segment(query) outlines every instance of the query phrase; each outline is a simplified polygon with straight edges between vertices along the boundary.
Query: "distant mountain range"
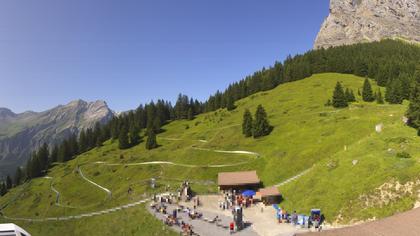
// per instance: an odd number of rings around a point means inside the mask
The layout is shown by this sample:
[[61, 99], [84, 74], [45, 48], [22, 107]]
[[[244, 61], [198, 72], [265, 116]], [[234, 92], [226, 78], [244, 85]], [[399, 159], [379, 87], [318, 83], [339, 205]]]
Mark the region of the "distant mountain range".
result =
[[345, 45], [363, 42], [367, 42], [378, 41], [385, 38], [402, 39], [407, 41], [420, 43], [420, 0], [330, 0], [330, 14], [324, 22], [317, 37], [314, 48], [325, 48], [333, 46]]
[[76, 100], [64, 105], [60, 105], [52, 109], [41, 112], [34, 112], [30, 111], [18, 114], [16, 114], [9, 109], [5, 108], [0, 108], [0, 176], [4, 176], [8, 174], [13, 174], [18, 166], [24, 165], [30, 156], [30, 153], [44, 143], [51, 145], [60, 141], [72, 134], [77, 133], [86, 128], [93, 127], [96, 122], [104, 123], [113, 118], [115, 114], [107, 105], [104, 101], [87, 102], [82, 100]]

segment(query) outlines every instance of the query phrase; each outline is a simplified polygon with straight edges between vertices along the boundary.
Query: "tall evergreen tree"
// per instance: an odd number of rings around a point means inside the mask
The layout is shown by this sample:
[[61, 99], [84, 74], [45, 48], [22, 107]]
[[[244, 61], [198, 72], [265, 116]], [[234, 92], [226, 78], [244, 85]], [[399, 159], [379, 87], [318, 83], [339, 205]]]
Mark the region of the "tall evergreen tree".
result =
[[156, 142], [156, 137], [155, 133], [153, 129], [150, 129], [148, 132], [148, 134], [146, 144], [146, 149], [149, 150], [153, 149], [158, 147], [157, 140]]
[[13, 182], [10, 176], [8, 175], [7, 174], [6, 181], [6, 187], [7, 189], [11, 189], [13, 186]]
[[265, 136], [271, 133], [272, 129], [272, 127], [269, 123], [265, 109], [261, 106], [263, 105], [259, 105], [257, 108], [255, 115], [255, 119], [253, 127], [253, 137], [256, 138], [260, 137]]
[[126, 125], [125, 124], [121, 130], [120, 129], [119, 136], [119, 148], [122, 149], [126, 149], [130, 147], [129, 139], [128, 134], [128, 129]]
[[408, 110], [407, 112], [408, 124], [413, 127], [418, 129], [420, 133], [420, 83], [416, 81], [416, 85], [413, 89]]
[[3, 196], [7, 193], [7, 191], [6, 184], [3, 182], [1, 182], [0, 185], [0, 195]]
[[17, 167], [15, 174], [14, 183], [16, 186], [21, 184], [23, 178], [22, 174], [23, 175], [21, 167]]
[[404, 83], [402, 81], [398, 79], [394, 79], [394, 80], [389, 81], [386, 88], [385, 99], [388, 102], [392, 104], [400, 104], [403, 102], [404, 98], [404, 92], [402, 83]]
[[245, 137], [251, 137], [253, 132], [253, 119], [251, 113], [248, 109], [246, 109], [243, 116], [242, 131]]
[[130, 145], [133, 146], [134, 146], [140, 143], [140, 137], [139, 133], [140, 131], [135, 124], [131, 124], [130, 127]]
[[366, 78], [363, 85], [362, 93], [362, 97], [363, 101], [368, 102], [373, 102], [375, 100], [372, 89], [371, 85], [368, 79]]
[[54, 145], [49, 156], [50, 156], [50, 158], [49, 162], [52, 163], [57, 162], [58, 160], [58, 154], [59, 150], [57, 145]]
[[187, 113], [187, 119], [189, 120], [193, 120], [194, 119], [194, 115], [192, 107], [189, 107]]
[[338, 108], [343, 108], [348, 106], [348, 104], [346, 96], [343, 90], [343, 88], [340, 82], [337, 82], [335, 89], [333, 93], [332, 102], [333, 107]]
[[235, 109], [236, 108], [234, 104], [234, 100], [232, 96], [229, 94], [227, 98], [227, 102], [226, 107], [228, 111], [231, 111]]
[[376, 94], [376, 100], [378, 104], [384, 104], [384, 101], [381, 90], [379, 88], [378, 91]]
[[45, 142], [38, 151], [37, 156], [37, 157], [39, 160], [41, 170], [47, 170], [49, 166], [49, 151], [48, 146]]
[[355, 102], [356, 100], [355, 96], [354, 95], [353, 91], [347, 88], [346, 87], [345, 94], [345, 95], [347, 102]]
[[82, 153], [88, 150], [89, 149], [88, 144], [88, 142], [85, 131], [86, 130], [82, 129], [79, 136], [79, 149], [81, 153]]

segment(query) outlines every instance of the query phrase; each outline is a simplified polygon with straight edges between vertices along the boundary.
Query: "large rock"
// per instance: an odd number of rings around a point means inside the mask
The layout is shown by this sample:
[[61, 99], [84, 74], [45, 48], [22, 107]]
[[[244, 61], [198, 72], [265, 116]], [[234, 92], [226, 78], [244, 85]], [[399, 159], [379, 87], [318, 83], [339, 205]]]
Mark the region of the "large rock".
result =
[[420, 42], [420, 0], [330, 0], [330, 14], [324, 22], [318, 35], [315, 42], [314, 48], [325, 48], [333, 46], [346, 45], [362, 42], [366, 42], [377, 41], [386, 38], [399, 38], [410, 41], [416, 42]]
[[19, 114], [14, 114], [11, 110], [4, 108], [0, 108], [0, 177], [8, 174], [12, 174], [16, 169], [16, 167], [25, 164], [29, 157], [30, 153], [44, 143], [52, 145], [59, 142], [72, 134], [77, 134], [83, 129], [93, 127], [97, 122], [104, 123], [108, 121], [114, 117], [114, 112], [108, 108], [107, 104], [103, 101], [90, 102], [90, 103], [80, 100], [75, 100], [66, 105], [61, 105], [49, 110], [42, 112], [26, 112]]

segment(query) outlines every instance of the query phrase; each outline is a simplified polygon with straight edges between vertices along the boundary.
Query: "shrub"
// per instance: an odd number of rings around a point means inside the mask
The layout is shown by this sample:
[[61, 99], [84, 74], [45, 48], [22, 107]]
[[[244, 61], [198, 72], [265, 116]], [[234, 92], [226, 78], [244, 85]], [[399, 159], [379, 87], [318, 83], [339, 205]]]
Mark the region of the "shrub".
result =
[[402, 152], [400, 152], [395, 155], [399, 158], [407, 159], [412, 157], [411, 156], [409, 153], [408, 153], [404, 151]]

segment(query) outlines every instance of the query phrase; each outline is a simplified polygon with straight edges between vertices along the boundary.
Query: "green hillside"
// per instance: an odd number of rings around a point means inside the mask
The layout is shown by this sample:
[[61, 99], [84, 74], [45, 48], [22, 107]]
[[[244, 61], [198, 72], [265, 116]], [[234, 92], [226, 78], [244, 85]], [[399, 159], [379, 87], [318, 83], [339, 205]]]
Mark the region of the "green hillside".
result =
[[[417, 197], [415, 183], [411, 192], [399, 193], [386, 204], [375, 202], [375, 189], [384, 183], [399, 181], [403, 184], [415, 180], [420, 170], [420, 143], [415, 130], [405, 126], [402, 119], [408, 105], [392, 105], [360, 102], [361, 98], [356, 94], [358, 102], [345, 109], [335, 109], [323, 105], [331, 97], [335, 84], [339, 81], [346, 87], [356, 91], [362, 87], [364, 79], [356, 76], [330, 73], [315, 75], [306, 79], [281, 85], [270, 91], [258, 93], [235, 103], [237, 107], [234, 111], [220, 110], [200, 115], [191, 121], [174, 121], [162, 128], [166, 131], [158, 135], [159, 148], [149, 151], [145, 149], [144, 142], [127, 150], [118, 150], [118, 143], [109, 141], [102, 147], [88, 152], [67, 163], [55, 166], [48, 174], [49, 178], [39, 178], [13, 189], [0, 200], [4, 216], [15, 218], [45, 219], [53, 217], [76, 216], [81, 214], [100, 211], [138, 201], [156, 192], [164, 192], [167, 185], [174, 190], [184, 180], [192, 181], [194, 191], [201, 193], [215, 192], [217, 173], [223, 171], [256, 169], [266, 186], [278, 184], [300, 173], [305, 173], [302, 177], [279, 187], [285, 199], [281, 206], [305, 212], [312, 208], [322, 208], [328, 221], [333, 222], [339, 215], [342, 222], [385, 216], [412, 207]], [[113, 235], [174, 235], [145, 211], [144, 204], [102, 215], [57, 222], [53, 220], [44, 222], [14, 221], [36, 235], [86, 235], [90, 234]], [[245, 109], [250, 109], [253, 114], [260, 103], [264, 106], [274, 129], [270, 135], [259, 139], [243, 137], [241, 128], [242, 116]], [[150, 189], [147, 180], [153, 177], [158, 179], [158, 189]], [[82, 175], [112, 192], [112, 197], [104, 190], [85, 180]], [[402, 151], [408, 152], [412, 158], [405, 159], [396, 157]], [[382, 133], [375, 132], [375, 125], [383, 123]], [[367, 208], [362, 210], [367, 198], [372, 200]], [[230, 153], [225, 151], [245, 151], [259, 153]], [[54, 190], [60, 192], [58, 204]], [[133, 190], [133, 194], [126, 193], [130, 186]], [[379, 90], [375, 84], [373, 91]]]

